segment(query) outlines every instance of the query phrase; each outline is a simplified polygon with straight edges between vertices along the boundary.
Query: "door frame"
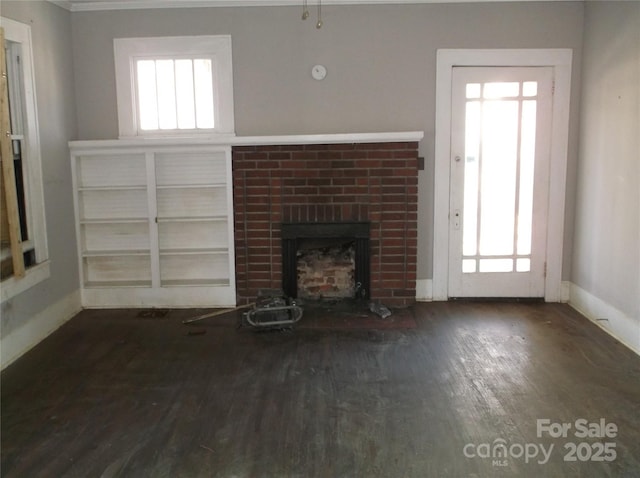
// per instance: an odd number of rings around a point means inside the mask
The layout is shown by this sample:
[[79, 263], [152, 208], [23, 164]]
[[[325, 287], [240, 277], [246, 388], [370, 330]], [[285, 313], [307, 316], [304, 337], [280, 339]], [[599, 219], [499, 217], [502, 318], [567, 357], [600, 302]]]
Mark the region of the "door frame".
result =
[[545, 302], [561, 302], [561, 282], [564, 235], [566, 180], [567, 175], [572, 49], [441, 49], [437, 52], [435, 154], [434, 177], [433, 288], [433, 300], [448, 300], [449, 248], [449, 221], [451, 138], [451, 112], [452, 76], [454, 67], [474, 66], [487, 67], [552, 67], [554, 80], [552, 104], [552, 123], [550, 155], [549, 207], [548, 212], [546, 257]]

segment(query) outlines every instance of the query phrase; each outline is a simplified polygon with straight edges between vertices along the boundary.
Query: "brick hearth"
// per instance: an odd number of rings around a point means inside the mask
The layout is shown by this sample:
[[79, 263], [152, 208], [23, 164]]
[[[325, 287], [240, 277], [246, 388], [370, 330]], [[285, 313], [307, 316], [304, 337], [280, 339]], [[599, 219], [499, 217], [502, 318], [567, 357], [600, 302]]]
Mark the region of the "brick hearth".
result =
[[282, 223], [314, 223], [368, 221], [371, 225], [370, 299], [394, 306], [408, 305], [415, 301], [417, 238], [417, 142], [383, 143], [246, 146], [233, 146], [233, 161], [236, 273], [238, 304], [244, 304], [254, 300], [260, 288], [282, 288]]

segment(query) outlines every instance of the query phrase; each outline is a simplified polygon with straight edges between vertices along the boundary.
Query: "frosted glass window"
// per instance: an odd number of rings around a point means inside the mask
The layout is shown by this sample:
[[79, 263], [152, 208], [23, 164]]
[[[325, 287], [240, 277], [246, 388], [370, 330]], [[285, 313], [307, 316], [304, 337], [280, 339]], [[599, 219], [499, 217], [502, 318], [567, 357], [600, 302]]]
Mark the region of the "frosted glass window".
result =
[[175, 67], [176, 93], [177, 119], [178, 129], [194, 129], [196, 125], [194, 81], [193, 61], [189, 60], [175, 60]]
[[[154, 130], [158, 129], [158, 113], [156, 80], [156, 74], [155, 61], [149, 60], [137, 61], [138, 87], [138, 94], [139, 110], [140, 126], [142, 130]], [[141, 85], [147, 85], [143, 89]]]
[[235, 135], [231, 35], [192, 35], [159, 37], [117, 38], [113, 39], [114, 51], [119, 138], [140, 137], [178, 137], [212, 135]]
[[215, 128], [214, 115], [214, 102], [212, 68], [211, 59], [146, 59], [137, 61], [137, 84], [140, 125], [141, 130], [210, 129]]
[[210, 60], [201, 60], [194, 60], [195, 86], [196, 118], [198, 128], [214, 128], [214, 120], [212, 78], [212, 65]]

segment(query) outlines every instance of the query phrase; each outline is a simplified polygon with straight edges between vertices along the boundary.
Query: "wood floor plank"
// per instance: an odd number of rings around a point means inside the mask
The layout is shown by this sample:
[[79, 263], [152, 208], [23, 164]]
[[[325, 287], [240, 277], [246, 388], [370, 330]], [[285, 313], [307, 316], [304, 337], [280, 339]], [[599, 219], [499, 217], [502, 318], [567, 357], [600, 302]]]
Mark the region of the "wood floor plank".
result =
[[[292, 331], [262, 332], [237, 328], [234, 314], [219, 316], [188, 327], [181, 322], [203, 311], [173, 310], [164, 318], [140, 318], [134, 310], [86, 310], [1, 373], [1, 469], [3, 477], [455, 477], [531, 476], [630, 477], [640, 475], [640, 358], [564, 304], [474, 303], [421, 303], [412, 308], [417, 328], [324, 329], [299, 327]], [[620, 431], [613, 439], [577, 439], [572, 431], [567, 438], [537, 437], [536, 420], [546, 418], [559, 423], [574, 423], [578, 418], [615, 423]], [[548, 462], [510, 455], [500, 464], [491, 458], [465, 457], [465, 448], [479, 454], [479, 445], [493, 446], [500, 438], [508, 445], [554, 446]], [[617, 455], [614, 461], [564, 461], [567, 442], [614, 442]]]

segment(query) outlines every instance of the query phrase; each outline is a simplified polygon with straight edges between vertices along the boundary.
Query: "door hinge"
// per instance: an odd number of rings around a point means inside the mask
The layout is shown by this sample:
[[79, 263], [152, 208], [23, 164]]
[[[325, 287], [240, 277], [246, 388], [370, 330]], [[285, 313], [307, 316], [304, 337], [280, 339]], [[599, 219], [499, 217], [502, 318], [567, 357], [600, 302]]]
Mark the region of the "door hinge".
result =
[[547, 264], [545, 261], [544, 266], [544, 274], [543, 272], [545, 279], [547, 275]]

